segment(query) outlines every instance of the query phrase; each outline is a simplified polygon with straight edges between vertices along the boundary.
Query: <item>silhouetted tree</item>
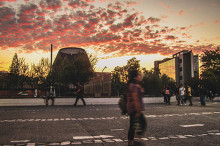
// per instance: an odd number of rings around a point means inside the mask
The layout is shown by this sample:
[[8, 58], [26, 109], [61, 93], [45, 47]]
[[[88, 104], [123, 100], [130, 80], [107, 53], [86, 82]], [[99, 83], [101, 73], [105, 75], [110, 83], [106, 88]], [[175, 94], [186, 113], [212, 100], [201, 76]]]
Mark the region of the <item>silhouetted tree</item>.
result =
[[113, 93], [115, 89], [117, 93], [117, 95], [124, 94], [126, 85], [128, 78], [128, 71], [131, 70], [135, 69], [140, 70], [140, 60], [138, 60], [134, 57], [128, 60], [126, 65], [122, 67], [117, 66], [112, 73], [112, 91]]
[[9, 68], [9, 74], [8, 78], [10, 86], [10, 87], [19, 88], [23, 88], [23, 85], [28, 82], [29, 67], [28, 64], [25, 63], [25, 59], [23, 58], [18, 58], [18, 56], [16, 52], [13, 57], [12, 62]]
[[93, 55], [95, 54], [87, 53], [88, 55], [89, 60], [91, 64], [91, 66], [94, 72], [95, 68], [96, 63], [97, 65], [98, 60], [97, 56]]
[[202, 64], [201, 69], [202, 70], [201, 79], [204, 81], [202, 81], [206, 87], [208, 89], [218, 93], [219, 95], [220, 93], [220, 49], [219, 47], [215, 50], [208, 50], [204, 51], [204, 52], [201, 56], [201, 60]]
[[32, 63], [30, 73], [29, 75], [31, 82], [32, 87], [37, 88], [35, 87], [41, 86], [45, 87], [45, 83], [48, 87], [49, 85], [47, 78], [50, 71], [50, 65], [49, 58], [43, 58], [43, 56], [37, 65], [33, 64]]

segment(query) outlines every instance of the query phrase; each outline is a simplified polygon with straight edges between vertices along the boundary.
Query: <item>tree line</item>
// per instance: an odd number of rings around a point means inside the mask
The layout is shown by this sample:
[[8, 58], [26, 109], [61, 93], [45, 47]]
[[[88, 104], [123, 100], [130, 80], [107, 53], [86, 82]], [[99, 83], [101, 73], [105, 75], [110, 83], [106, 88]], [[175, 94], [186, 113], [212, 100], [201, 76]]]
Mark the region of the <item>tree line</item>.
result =
[[[68, 85], [77, 83], [79, 81], [86, 83], [94, 74], [95, 66], [98, 61], [97, 57], [91, 54], [88, 55], [91, 65], [93, 70], [89, 70], [83, 69], [83, 66], [88, 69], [88, 65], [86, 66], [82, 64], [74, 62], [70, 64], [63, 62], [61, 71], [53, 73], [50, 72], [51, 70], [50, 62], [48, 58], [41, 58], [38, 64], [33, 64], [29, 67], [24, 58], [19, 58], [16, 52], [9, 68], [9, 74], [4, 76], [0, 76], [0, 81], [5, 83], [4, 87], [0, 87], [3, 89], [17, 89], [32, 88], [30, 89], [39, 88], [46, 88], [55, 82], [63, 87], [68, 88]], [[111, 74], [112, 74], [112, 96], [120, 95], [125, 93], [128, 71], [132, 69], [139, 69], [142, 73], [143, 79], [141, 83], [145, 90], [145, 95], [154, 96], [161, 96], [162, 90], [165, 85], [170, 87], [173, 91], [176, 85], [175, 81], [171, 78], [164, 74], [161, 74], [159, 69], [157, 68], [149, 70], [140, 66], [140, 60], [134, 57], [127, 61], [126, 65], [121, 67], [119, 66], [115, 67]], [[198, 85], [202, 84], [209, 90], [211, 90], [215, 93], [220, 94], [220, 49], [219, 47], [215, 50], [205, 50], [201, 55], [201, 64], [202, 64], [200, 68], [201, 72], [200, 78], [196, 77], [186, 81], [185, 83], [191, 86], [194, 91], [195, 95], [197, 95], [198, 90]]]
[[125, 94], [126, 90], [126, 85], [128, 78], [128, 71], [131, 70], [136, 69], [142, 72], [142, 76], [143, 78], [140, 84], [142, 85], [142, 86], [145, 90], [145, 95], [152, 96], [161, 96], [164, 85], [174, 88], [175, 86], [175, 81], [171, 78], [164, 74], [161, 75], [161, 74], [158, 68], [149, 70], [140, 66], [140, 60], [136, 60], [138, 59], [134, 57], [129, 60], [128, 60], [126, 65], [121, 67], [117, 66], [112, 73], [112, 94], [114, 95], [118, 95]]
[[[126, 65], [121, 67], [117, 66], [112, 73], [112, 90], [113, 90], [112, 94], [116, 95], [120, 95], [125, 93], [126, 91], [126, 85], [128, 74], [128, 70], [132, 69], [136, 69], [142, 72], [143, 79], [140, 83], [145, 90], [145, 95], [152, 96], [161, 96], [163, 88], [165, 86], [169, 87], [173, 92], [177, 86], [178, 86], [176, 82], [171, 78], [164, 74], [161, 74], [159, 69], [157, 68], [149, 70], [140, 67], [140, 61], [135, 58], [133, 58], [129, 60], [128, 61]], [[183, 84], [191, 86], [193, 93], [194, 96], [199, 96], [199, 91], [198, 86], [200, 85], [204, 85], [204, 86], [207, 90], [211, 91], [216, 94], [220, 95], [220, 49], [218, 46], [216, 50], [205, 50], [200, 56], [200, 61], [201, 65], [200, 68], [201, 72], [200, 77], [195, 77], [191, 78]]]

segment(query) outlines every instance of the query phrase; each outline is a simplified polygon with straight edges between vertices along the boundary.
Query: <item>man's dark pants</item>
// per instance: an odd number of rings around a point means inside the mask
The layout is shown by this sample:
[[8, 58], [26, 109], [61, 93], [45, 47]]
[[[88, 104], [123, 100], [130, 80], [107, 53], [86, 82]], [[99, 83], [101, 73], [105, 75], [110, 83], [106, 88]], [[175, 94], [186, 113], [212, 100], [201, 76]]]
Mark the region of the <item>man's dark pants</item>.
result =
[[85, 101], [83, 97], [84, 96], [77, 96], [75, 101], [74, 106], [76, 106], [79, 99], [81, 99], [83, 103], [84, 107], [86, 105]]
[[129, 113], [130, 119], [130, 125], [128, 133], [128, 140], [132, 140], [134, 139], [135, 131], [139, 129], [136, 128], [138, 127], [137, 124], [139, 124], [141, 128], [141, 131], [136, 133], [139, 135], [143, 135], [147, 128], [147, 120], [146, 120], [144, 115], [142, 112], [138, 119], [136, 116], [136, 113], [131, 113], [130, 115]]

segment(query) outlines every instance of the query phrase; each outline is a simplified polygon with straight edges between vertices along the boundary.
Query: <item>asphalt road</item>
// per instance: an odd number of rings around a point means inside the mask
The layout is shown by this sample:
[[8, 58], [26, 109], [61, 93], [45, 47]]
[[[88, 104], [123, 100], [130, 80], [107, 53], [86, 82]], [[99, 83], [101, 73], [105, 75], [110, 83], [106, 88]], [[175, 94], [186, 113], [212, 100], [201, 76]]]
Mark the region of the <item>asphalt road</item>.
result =
[[[56, 105], [58, 106], [35, 106], [13, 107], [0, 107], [0, 145], [26, 145], [30, 146], [39, 145], [77, 145], [118, 146], [123, 146], [127, 145], [127, 135], [129, 123], [129, 118], [121, 115], [117, 105], [100, 105], [78, 106], [74, 107], [69, 105], [63, 106]], [[176, 106], [174, 102], [172, 105], [167, 105], [160, 103], [151, 103], [145, 104], [145, 109], [144, 113], [148, 121], [148, 129], [146, 135], [139, 140], [144, 144], [142, 145], [153, 146], [166, 146], [170, 145], [175, 146], [197, 145], [212, 146], [220, 145], [220, 101], [207, 102], [207, 106], [203, 107], [196, 100], [193, 106]]]

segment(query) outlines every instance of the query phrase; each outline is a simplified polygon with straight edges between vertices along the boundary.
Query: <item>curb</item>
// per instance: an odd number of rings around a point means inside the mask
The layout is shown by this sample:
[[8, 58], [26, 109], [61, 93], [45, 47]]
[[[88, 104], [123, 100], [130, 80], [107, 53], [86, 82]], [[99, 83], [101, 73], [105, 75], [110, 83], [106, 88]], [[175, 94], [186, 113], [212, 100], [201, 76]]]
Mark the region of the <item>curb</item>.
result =
[[[26, 99], [0, 99], [0, 107], [3, 106], [44, 106], [45, 104], [45, 100], [41, 98], [30, 98]], [[119, 98], [84, 98], [87, 105], [117, 105], [119, 100]], [[73, 105], [75, 101], [75, 98], [55, 98], [55, 105]], [[163, 97], [147, 97], [143, 98], [144, 103], [164, 103], [164, 101]], [[176, 100], [175, 96], [172, 96], [170, 101], [172, 102], [176, 102]], [[199, 101], [199, 97], [193, 97], [194, 102], [195, 101]], [[220, 100], [220, 97], [215, 97], [214, 101], [219, 100]], [[80, 101], [79, 99], [78, 105], [82, 105], [81, 99]], [[50, 99], [49, 101], [49, 106], [50, 104]]]

